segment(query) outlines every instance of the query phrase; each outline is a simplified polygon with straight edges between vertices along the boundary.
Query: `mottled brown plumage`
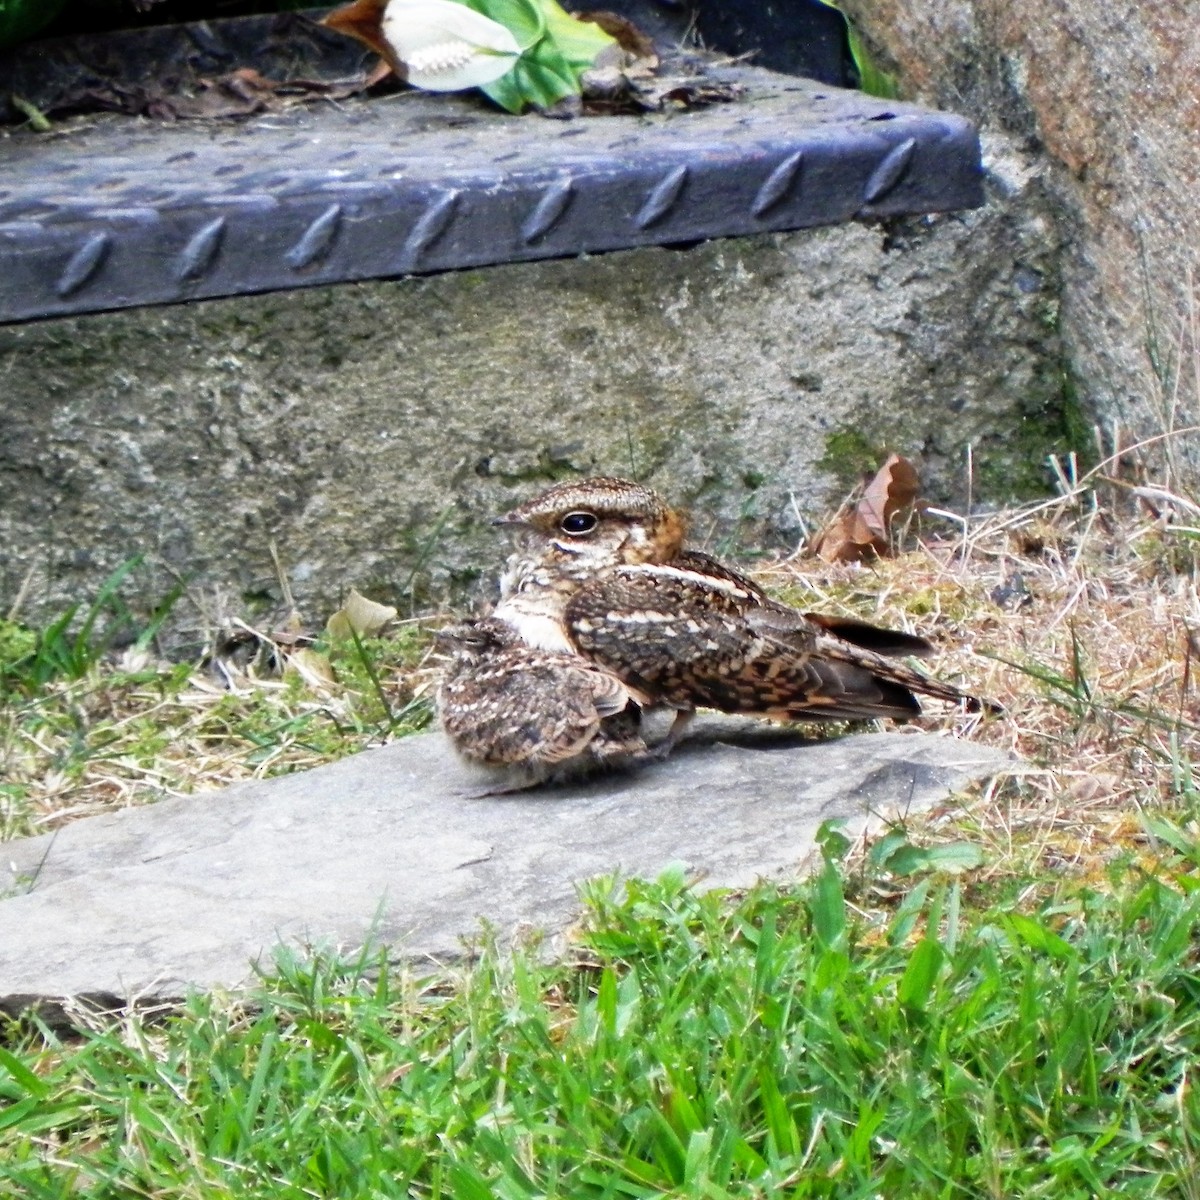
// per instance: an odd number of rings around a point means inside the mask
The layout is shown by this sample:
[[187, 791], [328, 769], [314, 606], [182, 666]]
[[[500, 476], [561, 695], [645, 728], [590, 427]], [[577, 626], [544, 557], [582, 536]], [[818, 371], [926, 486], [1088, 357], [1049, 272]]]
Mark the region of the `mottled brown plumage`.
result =
[[476, 794], [485, 795], [515, 791], [604, 767], [618, 766], [649, 755], [640, 732], [640, 709], [627, 688], [615, 675], [577, 656], [529, 648], [509, 625], [494, 619], [459, 623], [437, 633], [438, 642], [450, 655], [438, 692], [438, 710], [443, 729], [464, 759], [497, 771], [498, 783]]
[[916, 693], [980, 707], [979, 701], [888, 656], [928, 654], [932, 647], [923, 639], [854, 620], [804, 613], [772, 600], [753, 581], [702, 552], [683, 549], [684, 523], [650, 488], [608, 478], [558, 485], [509, 513], [497, 523], [519, 526], [523, 536], [503, 578], [501, 600], [493, 615], [508, 623], [530, 644], [575, 651], [619, 676], [644, 703], [666, 705], [686, 715], [698, 706], [780, 719], [905, 719], [921, 712]]

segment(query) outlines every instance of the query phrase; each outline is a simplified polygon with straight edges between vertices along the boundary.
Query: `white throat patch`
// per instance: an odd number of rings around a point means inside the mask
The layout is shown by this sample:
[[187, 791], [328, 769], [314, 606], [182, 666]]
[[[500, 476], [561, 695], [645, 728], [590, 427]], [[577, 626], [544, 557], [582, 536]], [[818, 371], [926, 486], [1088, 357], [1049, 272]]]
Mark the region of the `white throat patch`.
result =
[[574, 648], [567, 639], [561, 615], [546, 611], [546, 606], [529, 602], [531, 598], [515, 595], [501, 601], [492, 613], [493, 617], [503, 621], [515, 630], [522, 640], [532, 648], [550, 652], [575, 653]]

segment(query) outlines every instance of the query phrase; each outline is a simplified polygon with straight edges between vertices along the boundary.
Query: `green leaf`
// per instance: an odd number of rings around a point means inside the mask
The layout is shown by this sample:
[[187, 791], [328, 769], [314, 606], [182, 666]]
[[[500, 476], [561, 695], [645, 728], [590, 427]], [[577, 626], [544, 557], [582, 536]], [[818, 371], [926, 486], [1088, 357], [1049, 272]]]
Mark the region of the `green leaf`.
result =
[[537, 0], [457, 0], [467, 6], [507, 27], [513, 34], [523, 51], [527, 51], [545, 36], [546, 24]]
[[842, 860], [848, 852], [852, 844], [850, 839], [841, 831], [840, 826], [845, 823], [843, 819], [823, 820], [816, 831], [815, 840], [822, 851], [822, 855], [826, 862]]
[[43, 133], [49, 132], [54, 128], [51, 122], [44, 113], [33, 104], [15, 93], [11, 93], [10, 100], [13, 106], [25, 116], [31, 129], [35, 132]]
[[517, 63], [517, 71], [523, 70], [532, 88], [537, 89], [537, 95], [530, 91], [530, 100], [542, 107], [547, 107], [566, 96], [579, 94], [580, 86], [578, 73], [574, 71], [549, 39], [544, 39]]
[[1200, 840], [1194, 830], [1186, 830], [1164, 817], [1143, 814], [1142, 823], [1150, 834], [1185, 858], [1200, 865]]
[[984, 861], [983, 853], [980, 847], [972, 843], [956, 842], [928, 848], [927, 853], [928, 869], [954, 874], [979, 867]]
[[39, 1098], [45, 1095], [48, 1089], [46, 1084], [17, 1057], [9, 1051], [0, 1046], [0, 1065], [24, 1091], [35, 1098]]
[[854, 25], [838, 5], [830, 0], [818, 0], [822, 4], [838, 13], [844, 24], [848, 47], [858, 75], [860, 88], [868, 94], [887, 99], [895, 98], [899, 95], [895, 78], [875, 66], [860, 39]]
[[899, 1001], [907, 1007], [921, 1011], [926, 1010], [946, 953], [936, 940], [927, 937], [918, 942], [911, 955], [899, 985], [897, 994]]
[[1071, 944], [1033, 919], [1020, 913], [1011, 913], [1004, 916], [1003, 924], [1014, 938], [1033, 949], [1042, 951], [1057, 959], [1067, 959], [1075, 957], [1076, 953]]
[[596, 1009], [603, 1029], [611, 1037], [616, 1035], [617, 1002], [617, 985], [614, 969], [607, 965], [602, 972], [596, 998]]
[[980, 866], [983, 860], [982, 852], [979, 847], [970, 843], [961, 842], [925, 848], [914, 846], [908, 843], [899, 846], [888, 856], [883, 864], [896, 875], [910, 875], [923, 871], [941, 871], [954, 874]]
[[814, 934], [818, 943], [825, 949], [842, 949], [846, 931], [845, 903], [839, 873], [834, 863], [828, 863], [817, 877], [811, 900], [811, 910]]
[[615, 40], [594, 25], [578, 21], [564, 11], [552, 0], [465, 0], [472, 8], [509, 28], [523, 49], [522, 55], [512, 69], [499, 79], [482, 86], [480, 90], [506, 111], [518, 114], [531, 105], [545, 109], [581, 92], [581, 75], [594, 63], [596, 56]]
[[894, 874], [903, 876], [915, 874], [928, 868], [928, 850], [905, 841], [902, 845], [894, 849], [888, 856], [883, 865]]
[[548, 34], [562, 55], [572, 67], [581, 72], [592, 65], [601, 51], [615, 43], [615, 39], [605, 32], [597, 24], [582, 21], [567, 13], [553, 0], [537, 0], [541, 8]]
[[683, 1186], [685, 1190], [693, 1191], [707, 1182], [713, 1148], [712, 1143], [713, 1131], [709, 1129], [693, 1131], [689, 1137], [684, 1166]]
[[623, 1038], [631, 1024], [637, 1016], [641, 1008], [642, 992], [639, 977], [636, 968], [630, 968], [628, 973], [618, 986], [615, 1027], [614, 1032], [618, 1038]]
[[531, 85], [524, 68], [524, 60], [519, 60], [513, 69], [499, 79], [481, 87], [482, 92], [502, 108], [513, 114], [521, 114], [529, 104], [541, 102], [531, 94]]
[[781, 1092], [773, 1070], [765, 1068], [758, 1073], [759, 1096], [768, 1133], [773, 1141], [777, 1154], [788, 1157], [801, 1153], [802, 1144], [794, 1119]]
[[852, 58], [859, 76], [859, 87], [867, 94], [886, 99], [892, 99], [898, 97], [899, 89], [895, 78], [875, 65], [862, 43], [852, 23], [847, 19], [846, 24], [848, 44]]
[[657, 1109], [650, 1109], [651, 1136], [659, 1168], [673, 1183], [681, 1183], [686, 1165], [686, 1150], [676, 1131], [663, 1113]]
[[932, 882], [929, 878], [914, 885], [901, 901], [898, 907], [888, 930], [888, 939], [891, 945], [901, 945], [905, 943], [916, 924], [925, 905]]
[[901, 848], [910, 844], [905, 834], [896, 830], [887, 833], [872, 845], [867, 860], [874, 869], [886, 869], [892, 856]]
[[456, 1163], [450, 1167], [450, 1183], [455, 1200], [494, 1200], [494, 1194], [492, 1189], [484, 1178], [472, 1167], [464, 1163]]

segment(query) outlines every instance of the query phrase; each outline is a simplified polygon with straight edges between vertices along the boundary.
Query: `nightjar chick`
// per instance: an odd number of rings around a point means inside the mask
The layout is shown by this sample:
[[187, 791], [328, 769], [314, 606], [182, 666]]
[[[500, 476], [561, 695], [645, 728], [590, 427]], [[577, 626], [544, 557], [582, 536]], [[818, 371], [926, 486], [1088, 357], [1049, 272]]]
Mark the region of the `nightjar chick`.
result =
[[653, 756], [640, 735], [641, 711], [637, 696], [616, 675], [574, 654], [530, 648], [512, 627], [495, 619], [460, 622], [437, 632], [437, 644], [450, 655], [436, 698], [441, 725], [459, 754], [468, 761], [495, 770], [497, 783], [474, 793], [481, 796], [519, 791], [548, 782], [558, 782], [600, 769], [622, 767]]

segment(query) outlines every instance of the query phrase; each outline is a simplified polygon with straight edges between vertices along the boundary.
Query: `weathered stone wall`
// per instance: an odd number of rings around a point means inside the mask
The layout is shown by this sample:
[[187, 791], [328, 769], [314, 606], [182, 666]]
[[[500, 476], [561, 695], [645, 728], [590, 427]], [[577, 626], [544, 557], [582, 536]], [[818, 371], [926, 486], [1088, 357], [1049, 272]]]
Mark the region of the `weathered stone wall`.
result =
[[503, 550], [485, 520], [547, 480], [576, 471], [621, 473], [645, 478], [697, 511], [696, 535], [723, 549], [795, 541], [801, 517], [815, 519], [884, 448], [902, 451], [920, 462], [934, 498], [963, 498], [965, 446], [975, 447], [975, 493], [1000, 498], [1044, 485], [1043, 456], [1069, 441], [1073, 413], [1060, 362], [1058, 244], [1051, 206], [1029, 164], [1000, 137], [988, 143], [991, 203], [984, 210], [881, 227], [855, 226], [412, 279], [55, 320], [0, 329], [0, 610], [6, 609], [31, 571], [24, 612], [46, 612], [89, 596], [111, 569], [140, 549], [161, 566], [142, 584], [150, 601], [178, 574], [209, 617], [279, 594], [269, 547], [273, 541], [302, 608], [319, 618], [351, 584], [380, 599], [427, 603], [492, 577]]
[[[849, 0], [842, 6], [852, 13], [877, 59], [897, 73], [905, 95], [953, 108], [996, 130], [1016, 136], [1041, 162], [1039, 174], [1049, 194], [1063, 245], [1061, 332], [1072, 376], [1083, 405], [1146, 436], [1196, 422], [1195, 269], [1200, 248], [1200, 2], [1172, 4], [1085, 0]], [[1175, 441], [1196, 459], [1196, 438]]]

